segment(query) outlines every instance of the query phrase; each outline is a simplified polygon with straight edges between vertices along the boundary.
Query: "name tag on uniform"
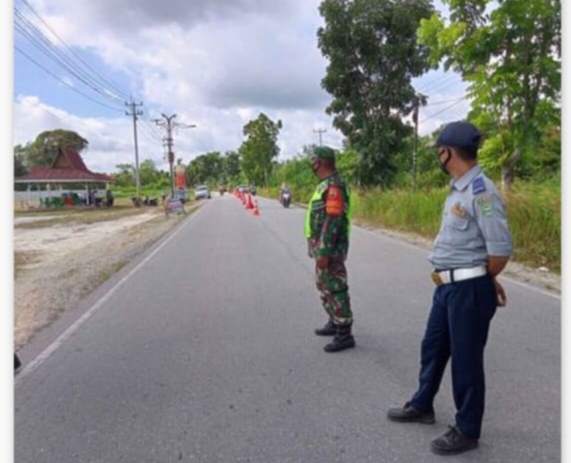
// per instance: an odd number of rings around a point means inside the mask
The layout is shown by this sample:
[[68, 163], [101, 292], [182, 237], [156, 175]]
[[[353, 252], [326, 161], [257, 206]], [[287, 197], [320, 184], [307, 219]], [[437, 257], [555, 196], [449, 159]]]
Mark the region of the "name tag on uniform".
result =
[[451, 213], [459, 217], [466, 217], [467, 213], [466, 210], [461, 207], [460, 204], [456, 204], [450, 208], [450, 213]]

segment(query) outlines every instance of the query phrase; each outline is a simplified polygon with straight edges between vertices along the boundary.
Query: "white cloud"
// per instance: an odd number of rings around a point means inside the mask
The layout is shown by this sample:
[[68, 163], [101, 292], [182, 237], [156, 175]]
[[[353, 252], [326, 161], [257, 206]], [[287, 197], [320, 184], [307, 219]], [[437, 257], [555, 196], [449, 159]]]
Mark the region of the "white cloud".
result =
[[[139, 159], [153, 159], [162, 169], [167, 167], [163, 159], [164, 148], [147, 118], [160, 118], [161, 111], [167, 114], [177, 113], [177, 121], [194, 124], [198, 127], [175, 133], [175, 155], [187, 161], [207, 151], [228, 151], [238, 149], [243, 140], [242, 127], [262, 111], [273, 120], [281, 119], [284, 125], [280, 135], [281, 159], [296, 155], [307, 144], [317, 143], [319, 139], [313, 129], [326, 128], [322, 142], [341, 147], [342, 137], [331, 125], [331, 118], [324, 113], [330, 98], [320, 87], [327, 63], [318, 50], [316, 32], [322, 21], [317, 10], [320, 0], [294, 0], [274, 2], [262, 0], [172, 0], [168, 2], [121, 0], [36, 0], [34, 7], [68, 44], [95, 53], [113, 70], [119, 70], [130, 77], [130, 87], [122, 90], [144, 101], [145, 118], [139, 124]], [[128, 117], [100, 118], [81, 118], [29, 96], [21, 96], [15, 104], [14, 119], [16, 144], [32, 140], [40, 131], [61, 128], [76, 131], [91, 143], [85, 158], [87, 165], [94, 170], [111, 172], [116, 164], [134, 161], [132, 120]], [[441, 122], [435, 116], [420, 127], [421, 132], [434, 130]]]

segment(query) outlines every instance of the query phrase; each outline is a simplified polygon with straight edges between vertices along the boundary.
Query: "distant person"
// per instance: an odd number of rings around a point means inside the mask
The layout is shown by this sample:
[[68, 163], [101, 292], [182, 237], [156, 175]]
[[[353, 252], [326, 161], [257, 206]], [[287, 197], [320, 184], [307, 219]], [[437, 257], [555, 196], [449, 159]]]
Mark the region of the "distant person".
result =
[[289, 206], [291, 199], [291, 193], [289, 188], [285, 182], [283, 182], [280, 188], [279, 201], [284, 207], [289, 207]]
[[109, 189], [107, 189], [106, 192], [106, 205], [109, 207], [113, 206], [114, 201], [114, 197], [112, 191]]
[[324, 346], [325, 352], [335, 352], [355, 347], [355, 342], [352, 332], [353, 316], [351, 308], [345, 263], [348, 254], [351, 214], [349, 193], [345, 183], [337, 171], [335, 165], [335, 152], [331, 147], [321, 146], [315, 149], [311, 158], [311, 167], [315, 175], [321, 180], [314, 193], [308, 206], [305, 227], [305, 234], [308, 244], [308, 255], [316, 260], [316, 284], [328, 321], [323, 327], [315, 330], [315, 334], [321, 336], [334, 336], [332, 342]]
[[164, 194], [162, 195], [163, 205], [163, 209], [166, 217], [168, 218], [170, 215], [170, 203], [171, 195], [169, 194]]
[[421, 364], [418, 390], [402, 408], [388, 410], [388, 420], [400, 422], [416, 422], [430, 424], [435, 422], [433, 403], [441, 382], [447, 363], [451, 359], [452, 388], [456, 410], [455, 423], [445, 434], [431, 442], [431, 449], [434, 453], [448, 455], [462, 453], [477, 447], [481, 432], [485, 395], [484, 368], [484, 354], [490, 323], [498, 306], [505, 306], [507, 302], [505, 291], [496, 278], [505, 267], [512, 253], [512, 241], [506, 217], [504, 204], [492, 181], [485, 176], [477, 162], [477, 156], [481, 135], [477, 128], [468, 122], [460, 121], [447, 124], [438, 136], [435, 144], [441, 169], [453, 178], [445, 204], [440, 231], [436, 237], [429, 260], [433, 267], [432, 278], [436, 286], [424, 337], [421, 346]]

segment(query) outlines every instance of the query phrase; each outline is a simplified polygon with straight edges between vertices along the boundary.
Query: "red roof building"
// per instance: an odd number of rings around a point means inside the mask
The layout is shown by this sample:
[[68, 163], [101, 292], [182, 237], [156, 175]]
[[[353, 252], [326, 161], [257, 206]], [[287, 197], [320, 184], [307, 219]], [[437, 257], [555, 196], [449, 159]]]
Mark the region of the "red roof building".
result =
[[69, 148], [58, 148], [58, 153], [55, 158], [50, 167], [41, 166], [31, 167], [29, 174], [15, 178], [15, 183], [40, 184], [84, 183], [106, 183], [113, 182], [113, 177], [105, 174], [95, 173], [91, 171], [87, 168], [78, 152]]

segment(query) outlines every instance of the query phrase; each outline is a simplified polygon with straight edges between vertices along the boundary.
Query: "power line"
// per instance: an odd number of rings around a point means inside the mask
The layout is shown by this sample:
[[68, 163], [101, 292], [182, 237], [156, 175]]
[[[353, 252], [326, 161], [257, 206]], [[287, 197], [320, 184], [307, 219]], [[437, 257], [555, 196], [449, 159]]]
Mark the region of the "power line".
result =
[[72, 47], [71, 47], [57, 34], [34, 8], [29, 4], [27, 0], [21, 0], [27, 7], [44, 25], [64, 46], [67, 50], [77, 58], [82, 64], [90, 69], [102, 82], [111, 87], [115, 89], [119, 94], [123, 95], [123, 97], [128, 98], [128, 95], [111, 82], [104, 77], [95, 69], [91, 65], [81, 58], [81, 56], [74, 51]]
[[[144, 125], [145, 124], [141, 124], [137, 127], [140, 128], [140, 133], [144, 135], [146, 139], [154, 144], [159, 144], [162, 148], [163, 144], [163, 143], [162, 139], [156, 137], [153, 133], [149, 131], [148, 126]], [[142, 118], [140, 121], [143, 122]]]
[[85, 71], [53, 45], [37, 28], [26, 19], [21, 17], [20, 13], [16, 12], [15, 22], [16, 30], [29, 40], [33, 45], [47, 57], [65, 69], [70, 74], [90, 89], [102, 96], [111, 101], [120, 101], [122, 100], [108, 91], [97, 86], [98, 85]]
[[452, 89], [456, 88], [458, 85], [464, 83], [464, 81], [460, 79], [455, 82], [443, 82], [436, 86], [431, 90], [432, 93], [436, 92], [440, 92], [444, 90], [448, 92]]
[[422, 123], [423, 123], [438, 115], [452, 107], [458, 104], [467, 98], [465, 95], [464, 97], [460, 98], [456, 101], [450, 105], [439, 111], [430, 115], [430, 116], [419, 122]]
[[149, 128], [153, 135], [156, 139], [162, 142], [163, 140], [162, 134], [160, 132], [156, 127], [152, 120], [149, 117], [147, 113], [143, 114], [143, 119], [140, 120], [145, 124], [147, 128]]
[[435, 76], [430, 80], [429, 81], [424, 83], [423, 85], [424, 87], [428, 87], [434, 82], [441, 79], [443, 77], [436, 75], [438, 76]]
[[450, 81], [459, 76], [456, 74], [450, 74], [450, 75], [442, 77], [439, 82], [438, 82], [434, 85], [432, 85], [426, 84], [419, 89], [419, 92], [424, 93], [432, 92], [443, 84], [448, 84]]
[[162, 146], [163, 142], [162, 137], [158, 136], [156, 132], [149, 127], [151, 127], [144, 119], [140, 119], [138, 120], [142, 123], [138, 126], [141, 128], [142, 133], [146, 134], [147, 138], [152, 141], [158, 143]]
[[[455, 99], [451, 99], [434, 102], [433, 103], [429, 103], [423, 106], [424, 107], [434, 106], [442, 104], [451, 102], [456, 101], [459, 99], [457, 98], [453, 98]], [[461, 98], [465, 98], [467, 96], [465, 96]]]
[[112, 110], [122, 112], [123, 110], [116, 107], [110, 106], [97, 100], [77, 89], [68, 83], [61, 79], [39, 63], [18, 47], [19, 46], [14, 45], [14, 48], [21, 54], [37, 66], [61, 83], [75, 92], [90, 100], [95, 103]]

